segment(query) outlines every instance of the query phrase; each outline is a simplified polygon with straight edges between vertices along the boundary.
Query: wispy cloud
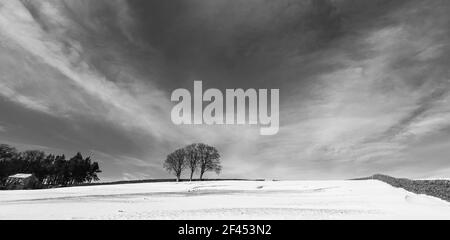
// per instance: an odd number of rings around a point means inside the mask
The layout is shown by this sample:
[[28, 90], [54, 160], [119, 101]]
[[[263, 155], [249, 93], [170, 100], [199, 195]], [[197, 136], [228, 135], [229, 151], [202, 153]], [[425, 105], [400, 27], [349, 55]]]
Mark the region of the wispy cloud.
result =
[[[427, 175], [439, 171], [446, 163], [430, 154], [439, 137], [441, 147], [447, 143], [450, 115], [449, 70], [449, 4], [438, 1], [398, 1], [388, 4], [384, 1], [303, 1], [282, 0], [265, 5], [258, 1], [216, 2], [178, 1], [169, 6], [159, 3], [120, 0], [108, 1], [68, 1], [0, 1], [0, 96], [29, 111], [18, 115], [33, 117], [36, 112], [53, 116], [39, 122], [40, 133], [51, 131], [59, 133], [47, 136], [72, 151], [76, 148], [95, 154], [111, 175], [129, 178], [147, 176], [143, 169], [153, 176], [165, 176], [160, 163], [169, 151], [191, 142], [204, 141], [217, 146], [222, 154], [226, 176], [302, 178], [343, 178], [380, 172], [419, 174], [421, 164], [417, 156], [428, 155]], [[207, 87], [221, 87], [281, 88], [280, 132], [274, 136], [259, 136], [258, 129], [251, 126], [174, 126], [170, 120], [170, 92], [177, 87], [190, 87], [195, 79], [202, 79]], [[36, 139], [37, 132], [25, 131], [10, 136], [16, 139]], [[39, 123], [24, 120], [16, 124], [35, 129]]]

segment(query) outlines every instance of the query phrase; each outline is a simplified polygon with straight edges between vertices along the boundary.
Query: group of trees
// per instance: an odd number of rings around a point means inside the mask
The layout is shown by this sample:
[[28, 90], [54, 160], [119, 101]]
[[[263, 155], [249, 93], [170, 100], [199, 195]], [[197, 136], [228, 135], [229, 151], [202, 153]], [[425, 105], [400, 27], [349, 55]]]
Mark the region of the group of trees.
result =
[[0, 184], [4, 184], [4, 183], [8, 176], [18, 173], [33, 173], [42, 185], [70, 185], [79, 184], [87, 182], [98, 181], [99, 179], [97, 175], [101, 171], [97, 162], [92, 162], [90, 157], [84, 158], [79, 152], [73, 157], [68, 159], [63, 155], [45, 154], [44, 152], [36, 150], [31, 150], [20, 152], [15, 148], [5, 144], [0, 144]]
[[201, 143], [195, 143], [197, 144], [192, 144], [180, 149], [175, 150], [175, 151], [168, 155], [164, 163], [164, 168], [168, 171], [172, 173], [176, 176], [178, 182], [183, 171], [188, 168], [191, 182], [195, 172], [199, 171], [199, 179], [202, 180], [205, 172], [212, 171], [216, 172], [218, 174], [221, 172], [222, 168], [220, 164], [220, 155], [215, 147], [211, 146]]

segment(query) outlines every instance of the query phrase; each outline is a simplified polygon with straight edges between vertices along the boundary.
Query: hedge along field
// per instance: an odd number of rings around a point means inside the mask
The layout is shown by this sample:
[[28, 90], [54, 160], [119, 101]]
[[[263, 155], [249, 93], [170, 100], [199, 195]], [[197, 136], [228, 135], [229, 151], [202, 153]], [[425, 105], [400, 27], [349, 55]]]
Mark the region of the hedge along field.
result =
[[371, 177], [356, 179], [357, 180], [375, 179], [382, 181], [391, 185], [394, 187], [398, 187], [417, 194], [424, 194], [436, 197], [450, 202], [450, 180], [413, 180], [405, 178], [396, 178], [389, 176], [380, 174], [376, 174]]

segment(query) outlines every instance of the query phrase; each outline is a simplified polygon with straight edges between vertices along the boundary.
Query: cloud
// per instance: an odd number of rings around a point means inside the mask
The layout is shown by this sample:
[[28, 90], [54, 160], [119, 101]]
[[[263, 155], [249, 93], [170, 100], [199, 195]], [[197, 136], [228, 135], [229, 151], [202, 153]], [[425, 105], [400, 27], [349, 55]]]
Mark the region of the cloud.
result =
[[[52, 26], [51, 30], [44, 31], [30, 12], [20, 2], [10, 1], [3, 4], [0, 26], [4, 42], [19, 52], [24, 50], [38, 61], [52, 69], [64, 77], [65, 85], [74, 86], [75, 91], [82, 91], [82, 95], [88, 95], [92, 100], [88, 104], [95, 104], [92, 110], [86, 114], [100, 115], [110, 121], [118, 123], [124, 127], [138, 127], [147, 131], [152, 135], [161, 136], [162, 130], [166, 136], [171, 130], [161, 123], [161, 111], [169, 106], [163, 93], [154, 87], [142, 85], [138, 82], [133, 82], [129, 87], [136, 92], [146, 88], [145, 94], [137, 97], [124, 90], [122, 86], [109, 80], [99, 72], [88, 62], [84, 60], [87, 51], [79, 41], [59, 33], [65, 28], [70, 29], [77, 28], [61, 14], [61, 10], [47, 2], [37, 3], [33, 7], [46, 17], [38, 19], [40, 23], [44, 22], [48, 25]], [[54, 95], [47, 99], [44, 92], [34, 93], [39, 95], [33, 98], [21, 94], [21, 89], [38, 81], [40, 85], [48, 86], [43, 91], [52, 89], [55, 79], [42, 78], [34, 81], [26, 80], [19, 82], [8, 79], [2, 89], [2, 94], [32, 109], [58, 114], [62, 111], [78, 113], [79, 109], [71, 107], [72, 102], [59, 101], [66, 97], [65, 92], [59, 95]], [[133, 116], [133, 121], [129, 121], [129, 116]], [[64, 103], [61, 107], [58, 103]]]
[[[328, 1], [280, 1], [264, 4], [260, 1], [174, 1], [170, 3], [147, 1], [92, 1], [69, 0], [63, 1], [1, 1], [0, 13], [0, 95], [9, 102], [28, 110], [14, 114], [23, 118], [16, 122], [12, 138], [26, 142], [41, 141], [72, 151], [76, 148], [92, 153], [103, 161], [107, 179], [122, 177], [166, 176], [160, 164], [169, 151], [189, 143], [203, 141], [217, 146], [223, 157], [225, 176], [241, 177], [304, 178], [345, 178], [377, 172], [419, 174], [421, 162], [411, 153], [418, 152], [430, 159], [427, 175], [447, 166], [439, 157], [433, 159], [430, 140], [449, 129], [449, 39], [448, 4], [441, 1], [354, 1], [350, 0]], [[202, 79], [206, 88], [281, 88], [280, 131], [276, 136], [259, 136], [257, 126], [174, 126], [170, 120], [170, 91], [181, 87], [192, 88], [192, 81]], [[36, 135], [48, 135], [44, 141]], [[444, 145], [448, 140], [441, 136]], [[53, 117], [42, 117], [42, 113]]]
[[[317, 62], [335, 67], [324, 73], [308, 76], [314, 84], [302, 86], [311, 92], [307, 98], [295, 95], [289, 96], [282, 109], [296, 109], [295, 113], [289, 110], [289, 124], [284, 125], [278, 136], [267, 140], [265, 148], [259, 149], [257, 158], [264, 164], [272, 165], [271, 159], [283, 159], [281, 165], [290, 165], [315, 171], [303, 173], [306, 177], [334, 176], [354, 176], [371, 174], [378, 171], [402, 173], [402, 168], [406, 172], [411, 171], [410, 164], [417, 165], [408, 159], [413, 148], [422, 148], [414, 143], [449, 127], [448, 90], [449, 74], [445, 66], [448, 61], [448, 51], [438, 52], [432, 49], [448, 49], [448, 37], [443, 30], [444, 10], [434, 17], [428, 16], [425, 24], [411, 23], [404, 19], [409, 19], [415, 14], [423, 14], [419, 9], [427, 9], [410, 4], [415, 10], [404, 8], [386, 15], [389, 24], [381, 24], [373, 29], [366, 29], [355, 36], [342, 38], [337, 48], [322, 50], [326, 58], [313, 59]], [[429, 168], [439, 169], [444, 164], [440, 161], [428, 160]], [[362, 47], [349, 50], [341, 46], [354, 45]], [[285, 169], [281, 170], [273, 176], [281, 175]]]

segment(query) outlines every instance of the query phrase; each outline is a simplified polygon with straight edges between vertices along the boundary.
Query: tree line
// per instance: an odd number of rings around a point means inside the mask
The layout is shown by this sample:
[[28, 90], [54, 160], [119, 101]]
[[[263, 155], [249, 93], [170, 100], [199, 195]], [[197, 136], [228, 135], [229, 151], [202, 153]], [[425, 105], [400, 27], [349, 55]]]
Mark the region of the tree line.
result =
[[95, 181], [99, 181], [97, 174], [101, 172], [98, 162], [92, 162], [90, 157], [83, 158], [82, 154], [78, 153], [70, 159], [66, 159], [65, 155], [57, 155], [51, 154], [47, 155], [45, 152], [37, 150], [28, 150], [20, 153], [17, 149], [6, 144], [0, 144], [0, 184], [2, 185], [6, 182], [7, 177], [19, 173], [31, 173], [37, 178], [42, 185], [61, 185], [65, 186], [78, 184]]
[[164, 167], [168, 172], [173, 173], [176, 177], [177, 182], [180, 181], [180, 178], [183, 171], [187, 169], [189, 171], [190, 181], [192, 181], [195, 172], [199, 172], [199, 179], [202, 180], [205, 173], [209, 171], [213, 171], [217, 173], [215, 174], [220, 174], [222, 167], [220, 163], [220, 155], [215, 147], [211, 146], [201, 143], [195, 143], [176, 150], [168, 155], [164, 163]]

